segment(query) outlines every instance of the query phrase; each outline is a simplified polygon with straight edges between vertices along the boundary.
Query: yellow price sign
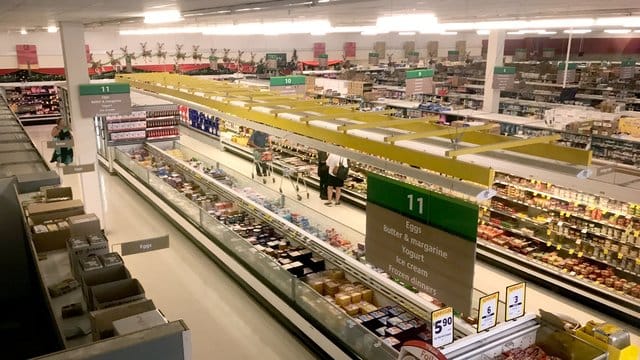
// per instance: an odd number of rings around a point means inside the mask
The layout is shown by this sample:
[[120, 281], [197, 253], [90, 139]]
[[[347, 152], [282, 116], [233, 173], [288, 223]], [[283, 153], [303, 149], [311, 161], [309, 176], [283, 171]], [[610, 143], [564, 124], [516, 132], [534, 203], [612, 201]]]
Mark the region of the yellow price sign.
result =
[[577, 255], [579, 258], [583, 256], [583, 252], [581, 251], [580, 252], [579, 251]]
[[624, 255], [622, 253], [618, 253], [618, 259], [622, 259]]
[[634, 233], [634, 237], [638, 237], [640, 235], [640, 231], [639, 230], [635, 230]]
[[557, 246], [556, 244], [556, 249], [559, 250], [563, 247], [559, 244]]
[[551, 241], [547, 241], [546, 245], [550, 247], [552, 245]]
[[606, 256], [608, 253], [608, 249], [604, 249], [603, 252]]
[[547, 235], [550, 236], [552, 232], [552, 230], [550, 229], [547, 230]]
[[570, 249], [569, 252], [570, 255], [573, 255], [575, 250], [574, 249]]
[[563, 211], [561, 211], [560, 214], [561, 217], [565, 216], [565, 212]]
[[636, 265], [640, 265], [640, 258], [637, 258], [635, 259]]

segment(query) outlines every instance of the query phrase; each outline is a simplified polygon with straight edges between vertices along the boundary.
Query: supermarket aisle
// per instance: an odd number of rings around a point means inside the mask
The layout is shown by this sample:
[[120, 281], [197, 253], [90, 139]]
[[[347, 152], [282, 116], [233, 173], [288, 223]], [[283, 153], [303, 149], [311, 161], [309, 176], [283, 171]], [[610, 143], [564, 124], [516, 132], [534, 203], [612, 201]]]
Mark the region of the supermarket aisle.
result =
[[[583, 324], [590, 320], [610, 322], [630, 331], [633, 343], [640, 345], [640, 328], [622, 322], [569, 299], [540, 286], [528, 282], [526, 311], [530, 313], [537, 313], [541, 309], [567, 315], [577, 320]], [[211, 158], [219, 160], [221, 164], [230, 166], [249, 176], [251, 172], [251, 163], [232, 154], [220, 150], [217, 142], [199, 135], [193, 131], [187, 130], [182, 133], [181, 143]], [[311, 199], [302, 201], [305, 205], [334, 219], [362, 233], [366, 231], [366, 216], [364, 210], [345, 204], [338, 207], [333, 207], [328, 210], [319, 198], [316, 190], [311, 190]], [[521, 278], [482, 262], [476, 261], [474, 284], [476, 288], [487, 294], [499, 291], [504, 300], [505, 287], [523, 281]], [[285, 193], [290, 196], [295, 196], [295, 191], [285, 188]], [[276, 190], [277, 186], [269, 185]], [[276, 180], [279, 184], [279, 175]]]
[[[130, 256], [124, 259], [133, 276], [139, 279], [145, 288], [146, 294], [169, 319], [183, 318], [192, 331], [193, 358], [199, 360], [216, 358], [235, 359], [315, 359], [314, 355], [289, 332], [276, 321], [239, 286], [150, 205], [118, 177], [110, 175], [99, 166], [99, 176], [104, 189], [107, 235], [111, 245], [160, 235], [169, 234], [171, 243], [170, 249]], [[28, 132], [36, 144], [47, 139], [51, 126], [26, 127]], [[65, 185], [74, 186], [74, 194], [80, 194], [76, 175], [63, 177]]]

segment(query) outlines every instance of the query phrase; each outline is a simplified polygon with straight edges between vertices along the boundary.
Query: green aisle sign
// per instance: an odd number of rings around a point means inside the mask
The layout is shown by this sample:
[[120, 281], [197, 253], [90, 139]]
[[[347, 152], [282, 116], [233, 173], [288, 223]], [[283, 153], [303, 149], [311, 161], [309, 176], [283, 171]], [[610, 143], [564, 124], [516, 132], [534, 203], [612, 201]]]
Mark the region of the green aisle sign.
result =
[[379, 54], [375, 52], [371, 52], [367, 55], [370, 57], [379, 57]]
[[635, 60], [624, 60], [621, 62], [621, 66], [624, 67], [635, 67], [636, 63]]
[[477, 234], [478, 209], [477, 205], [444, 195], [402, 182], [374, 174], [369, 174], [367, 178], [368, 189], [367, 201], [445, 231], [460, 236], [469, 241], [476, 242]]
[[501, 67], [498, 66], [494, 67], [494, 74], [515, 74], [516, 72], [516, 68], [514, 67]]
[[433, 77], [434, 73], [433, 69], [420, 69], [418, 70], [411, 70], [406, 72], [406, 79], [413, 79], [422, 78]]
[[80, 96], [95, 95], [120, 94], [125, 94], [130, 93], [130, 85], [127, 83], [104, 83], [100, 84], [85, 84], [79, 85]]
[[278, 77], [271, 77], [270, 80], [270, 86], [288, 86], [305, 85], [306, 81], [306, 77], [304, 76], [280, 76]]
[[[577, 69], [577, 64], [575, 63], [569, 63], [567, 69], [569, 70], [573, 70]], [[558, 64], [558, 69], [560, 70], [564, 70], [565, 66], [565, 63], [562, 63], [562, 62]]]

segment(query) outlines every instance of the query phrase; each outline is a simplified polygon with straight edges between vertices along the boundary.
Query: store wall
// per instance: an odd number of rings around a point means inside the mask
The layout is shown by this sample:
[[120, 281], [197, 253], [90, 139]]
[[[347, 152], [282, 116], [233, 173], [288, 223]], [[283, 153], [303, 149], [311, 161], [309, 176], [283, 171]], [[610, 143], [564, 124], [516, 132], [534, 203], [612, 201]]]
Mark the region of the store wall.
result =
[[[249, 61], [251, 51], [257, 53], [256, 62], [268, 52], [286, 52], [290, 58], [293, 49], [297, 49], [299, 60], [313, 60], [313, 42], [325, 42], [330, 59], [342, 59], [344, 41], [356, 41], [356, 60], [366, 61], [376, 41], [386, 41], [387, 54], [393, 53], [395, 60], [402, 59], [402, 47], [405, 41], [415, 41], [416, 51], [420, 52], [422, 58], [427, 56], [427, 41], [439, 41], [439, 56], [446, 57], [448, 50], [454, 50], [456, 41], [465, 39], [467, 50], [473, 56], [481, 56], [482, 37], [472, 34], [453, 36], [428, 35], [402, 36], [395, 34], [388, 34], [373, 36], [363, 36], [359, 34], [329, 34], [325, 36], [297, 35], [275, 36], [207, 36], [200, 34], [178, 34], [138, 36], [120, 36], [116, 29], [103, 29], [98, 31], [88, 30], [85, 34], [85, 38], [96, 60], [107, 61], [106, 51], [115, 50], [115, 54], [122, 54], [120, 47], [128, 46], [129, 51], [141, 52], [140, 43], [146, 42], [149, 50], [156, 51], [158, 42], [163, 42], [165, 51], [170, 55], [176, 53], [175, 44], [184, 44], [183, 51], [187, 53], [187, 63], [194, 62], [190, 58], [193, 45], [199, 45], [205, 63], [209, 53], [209, 48], [218, 48], [217, 56], [222, 57], [222, 48], [231, 48], [230, 57], [236, 57], [238, 50], [244, 50], [243, 61]], [[27, 35], [13, 34], [0, 35], [0, 69], [9, 69], [17, 67], [15, 44], [36, 44], [40, 67], [63, 67], [59, 33], [32, 33]], [[133, 64], [144, 64], [144, 59], [136, 59]], [[173, 63], [173, 58], [167, 56], [167, 63]], [[154, 56], [149, 63], [159, 63]]]

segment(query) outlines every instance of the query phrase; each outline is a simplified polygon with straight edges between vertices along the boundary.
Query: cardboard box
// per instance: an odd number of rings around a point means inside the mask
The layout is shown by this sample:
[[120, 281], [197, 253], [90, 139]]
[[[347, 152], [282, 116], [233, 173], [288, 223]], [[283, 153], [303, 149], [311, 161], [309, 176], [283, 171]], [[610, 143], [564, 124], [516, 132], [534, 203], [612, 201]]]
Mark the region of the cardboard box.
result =
[[72, 236], [86, 236], [92, 234], [100, 233], [101, 230], [99, 218], [94, 214], [82, 214], [84, 215], [69, 216], [68, 220]]
[[103, 309], [146, 298], [143, 287], [137, 279], [125, 279], [98, 285], [91, 287], [93, 308], [98, 309]]
[[82, 275], [82, 286], [83, 294], [85, 298], [88, 310], [96, 310], [93, 306], [93, 294], [91, 290], [92, 287], [103, 284], [121, 280], [131, 279], [130, 271], [123, 265], [118, 266], [111, 266], [85, 272]]
[[44, 196], [45, 202], [53, 202], [73, 199], [72, 188], [70, 187], [44, 187], [40, 189]]
[[100, 233], [97, 234], [92, 234], [86, 237], [72, 236], [67, 243], [67, 247], [69, 256], [70, 264], [72, 272], [77, 279], [81, 279], [81, 274], [83, 269], [79, 266], [79, 262], [90, 256], [106, 255], [109, 251], [107, 239]]
[[70, 230], [67, 226], [66, 228], [60, 229], [56, 231], [51, 231], [40, 233], [36, 233], [32, 232], [31, 236], [36, 252], [39, 253], [51, 251], [65, 248], [67, 240], [70, 238]]
[[155, 310], [156, 308], [151, 299], [144, 299], [113, 307], [107, 309], [92, 311], [89, 314], [93, 338], [94, 341], [96, 341], [110, 337], [112, 337], [114, 333], [113, 322], [137, 314], [144, 312]]
[[71, 216], [80, 215], [84, 214], [84, 209], [82, 201], [78, 200], [68, 200], [64, 201], [61, 201], [49, 203], [33, 203], [27, 206], [27, 213], [32, 222], [36, 225], [41, 224], [46, 220], [61, 219], [65, 219]]
[[114, 335], [117, 336], [125, 335], [154, 327], [160, 325], [165, 324], [169, 321], [156, 309], [150, 311], [144, 312], [128, 317], [114, 321], [113, 320]]

